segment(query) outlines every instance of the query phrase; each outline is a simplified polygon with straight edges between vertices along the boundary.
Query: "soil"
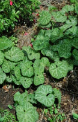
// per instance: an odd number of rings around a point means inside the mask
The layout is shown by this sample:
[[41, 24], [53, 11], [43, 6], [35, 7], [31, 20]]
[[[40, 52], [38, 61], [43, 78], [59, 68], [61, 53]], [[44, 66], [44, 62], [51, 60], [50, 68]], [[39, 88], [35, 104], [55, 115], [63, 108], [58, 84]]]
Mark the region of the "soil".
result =
[[[62, 95], [61, 100], [61, 106], [60, 111], [65, 113], [66, 117], [66, 119], [62, 122], [78, 122], [78, 120], [73, 119], [72, 114], [72, 112], [76, 112], [78, 115], [78, 67], [74, 67], [74, 70], [70, 71], [68, 74], [68, 76], [58, 81], [57, 81], [51, 77], [46, 73], [44, 74], [45, 78], [45, 84], [49, 84], [52, 85], [53, 88], [57, 88], [61, 91]], [[14, 94], [18, 91], [20, 91], [22, 93], [24, 91], [21, 87], [19, 88], [16, 86], [14, 86], [10, 84], [5, 84], [2, 86], [1, 84], [0, 89], [0, 108], [7, 109], [12, 113], [15, 115], [16, 114], [15, 111], [14, 103], [13, 98]], [[20, 48], [22, 48], [22, 46], [26, 46], [30, 45], [31, 41], [30, 41], [33, 36], [38, 33], [38, 29], [39, 30], [37, 26], [37, 24], [38, 23], [33, 23], [31, 27], [30, 25], [29, 28], [26, 24], [22, 26], [20, 25], [16, 26], [14, 30], [14, 34], [17, 38], [18, 36], [18, 42], [17, 46]], [[37, 9], [35, 13], [33, 13], [33, 14], [35, 18], [35, 22], [37, 21], [37, 18], [36, 13], [37, 13], [42, 10], [47, 9], [47, 7], [49, 4], [57, 6], [60, 10], [64, 5], [69, 4], [70, 4], [68, 0], [54, 0], [56, 1], [52, 0], [41, 0], [41, 3], [40, 8], [38, 11]], [[36, 122], [48, 122], [48, 121], [41, 108], [38, 108], [37, 110], [40, 116], [39, 115], [39, 120]], [[10, 109], [9, 110], [8, 105], [12, 105], [13, 109]], [[33, 91], [31, 90], [33, 89], [29, 89], [29, 92]]]

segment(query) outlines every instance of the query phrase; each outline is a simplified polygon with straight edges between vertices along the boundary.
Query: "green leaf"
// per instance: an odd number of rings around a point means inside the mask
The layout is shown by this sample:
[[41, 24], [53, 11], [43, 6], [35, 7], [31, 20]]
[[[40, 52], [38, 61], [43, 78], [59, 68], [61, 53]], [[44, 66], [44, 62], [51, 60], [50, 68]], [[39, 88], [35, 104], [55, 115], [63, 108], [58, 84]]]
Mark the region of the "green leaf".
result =
[[46, 48], [42, 50], [41, 51], [42, 54], [46, 56], [55, 61], [58, 60], [59, 60], [59, 57], [57, 53], [58, 52], [54, 52], [51, 45], [51, 48]]
[[47, 47], [49, 44], [49, 37], [47, 36], [42, 35], [38, 35], [36, 39], [33, 43], [33, 48], [36, 50], [40, 50]]
[[59, 38], [63, 37], [63, 31], [57, 28], [54, 28], [52, 31], [50, 39], [51, 39], [51, 42], [55, 43], [53, 42], [57, 41], [57, 39], [61, 39]]
[[6, 74], [4, 73], [3, 72], [1, 68], [0, 69], [0, 84], [4, 84], [2, 83], [4, 82], [6, 78]]
[[6, 80], [8, 83], [12, 83], [12, 78], [10, 76], [6, 76]]
[[70, 57], [71, 55], [71, 51], [72, 43], [71, 45], [72, 41], [73, 40], [65, 39], [61, 41], [58, 47], [58, 52], [60, 57], [64, 57], [66, 59]]
[[57, 10], [58, 9], [54, 6], [52, 5], [48, 7], [48, 9], [50, 12], [50, 14], [53, 10]]
[[19, 85], [21, 85], [20, 81], [16, 79], [17, 78], [13, 75], [11, 75], [11, 78], [14, 83], [14, 84]]
[[63, 31], [63, 32], [72, 26], [71, 23], [69, 24], [65, 24], [60, 27], [58, 28]]
[[47, 107], [49, 107], [53, 105], [54, 103], [55, 98], [53, 94], [52, 95], [52, 91], [53, 91], [51, 86], [49, 85], [43, 85], [39, 86], [35, 92], [35, 99], [38, 99], [36, 100]]
[[78, 37], [78, 27], [76, 26], [72, 26], [72, 27], [67, 30], [66, 29], [65, 35], [68, 36], [66, 35], [73, 37], [71, 38], [76, 37]]
[[16, 113], [17, 111], [16, 115], [17, 113], [17, 118], [19, 122], [36, 122], [38, 119], [38, 114], [35, 108], [36, 107], [32, 107], [34, 106], [28, 102], [26, 102], [23, 106], [19, 105], [16, 107]]
[[14, 70], [14, 67], [18, 64], [15, 62], [8, 61], [9, 65], [11, 70]]
[[50, 65], [49, 59], [45, 57], [42, 57], [40, 63], [41, 66], [42, 64], [45, 68], [45, 66], [49, 67]]
[[39, 25], [40, 27], [44, 29], [44, 28], [47, 29], [45, 28], [50, 28], [52, 25], [50, 21], [47, 25]]
[[70, 0], [71, 3], [74, 3], [78, 0]]
[[4, 59], [4, 55], [0, 50], [0, 65], [2, 65]]
[[9, 110], [10, 109], [13, 109], [12, 105], [8, 105]]
[[14, 67], [14, 73], [17, 80], [20, 80], [21, 75], [20, 68], [21, 67], [18, 66]]
[[[69, 72], [71, 68], [71, 70], [73, 69], [73, 65], [68, 63], [68, 62], [64, 60], [62, 61], [58, 61], [54, 63], [51, 64], [49, 68], [49, 71], [52, 76], [53, 77], [57, 79], [59, 79], [66, 76], [68, 72], [68, 70]], [[69, 67], [70, 67], [70, 68], [69, 68]]]
[[41, 73], [37, 74], [34, 76], [34, 85], [36, 85], [36, 86], [44, 83], [44, 75]]
[[49, 30], [45, 30], [45, 35], [47, 38], [47, 35], [50, 39], [52, 31], [50, 28]]
[[0, 50], [3, 50], [9, 48], [7, 47], [12, 47], [13, 46], [13, 42], [9, 40], [6, 36], [2, 36], [1, 38], [0, 36]]
[[12, 47], [11, 49], [6, 52], [5, 53], [5, 58], [10, 60], [11, 61], [17, 62], [23, 60], [24, 58], [24, 53], [21, 51], [23, 50], [21, 50], [17, 47]]
[[73, 41], [72, 44], [72, 46], [76, 48], [77, 50], [78, 48], [78, 38], [75, 38], [71, 41]]
[[63, 32], [68, 29], [71, 30], [70, 27], [77, 25], [77, 18], [72, 16], [67, 17], [70, 19], [66, 20], [66, 24], [65, 24], [62, 26], [58, 28], [61, 29]]
[[52, 12], [52, 16], [53, 16], [56, 22], [65, 22], [67, 20], [67, 16], [63, 15], [62, 15], [60, 11], [56, 11], [58, 12]]
[[53, 90], [55, 98], [59, 99], [58, 100], [59, 106], [61, 102], [61, 93], [58, 89], [54, 88], [53, 89]]
[[78, 114], [74, 113], [72, 114], [74, 119], [78, 119]]
[[24, 61], [20, 63], [20, 66], [23, 77], [24, 76], [30, 77], [34, 75], [34, 71], [32, 66], [32, 62], [30, 61]]
[[26, 51], [27, 55], [29, 59], [29, 60], [38, 59], [40, 58], [40, 53], [38, 53], [35, 51], [29, 46], [27, 47], [25, 46], [21, 48], [25, 51]]
[[75, 13], [78, 14], [78, 2], [76, 2], [75, 7]]
[[9, 62], [6, 60], [5, 59], [2, 65], [2, 69], [5, 73], [9, 73], [10, 71], [10, 69]]
[[28, 93], [29, 102], [33, 104], [37, 104], [37, 102], [35, 98], [35, 94], [31, 93], [29, 95]]
[[46, 25], [50, 22], [51, 18], [51, 14], [47, 11], [45, 10], [40, 13], [39, 23], [42, 25]]
[[75, 60], [73, 60], [73, 65], [78, 66], [78, 60], [73, 59]]
[[66, 24], [71, 24], [73, 26], [77, 25], [77, 17], [71, 16], [67, 17], [70, 19], [66, 20]]
[[19, 91], [14, 94], [14, 100], [17, 104], [18, 102], [18, 105], [22, 105], [20, 106], [25, 105], [23, 104], [27, 102], [25, 101], [29, 101], [28, 94], [28, 93], [25, 89], [25, 92], [21, 94]]
[[34, 67], [34, 71], [35, 75], [39, 74], [44, 72], [44, 66], [40, 64], [41, 60], [40, 59], [36, 59], [34, 62], [33, 67]]
[[72, 5], [65, 5], [60, 12], [62, 13], [60, 14], [64, 14], [69, 12], [70, 11], [74, 11], [74, 6]]
[[77, 59], [78, 61], [78, 50], [76, 49], [74, 49], [72, 53], [72, 54], [76, 61]]
[[20, 80], [21, 85], [25, 88], [29, 88], [33, 82], [33, 78], [21, 77]]

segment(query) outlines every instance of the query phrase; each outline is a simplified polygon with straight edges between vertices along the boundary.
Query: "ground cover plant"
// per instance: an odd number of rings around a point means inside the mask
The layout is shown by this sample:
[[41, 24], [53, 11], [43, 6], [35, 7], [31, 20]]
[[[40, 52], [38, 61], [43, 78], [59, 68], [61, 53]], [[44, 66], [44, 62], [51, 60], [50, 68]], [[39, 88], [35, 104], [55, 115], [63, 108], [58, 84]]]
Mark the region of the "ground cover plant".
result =
[[[74, 66], [78, 66], [78, 20], [77, 22], [78, 14], [78, 2], [76, 1], [70, 1], [74, 4], [64, 6], [61, 11], [57, 11], [57, 8], [53, 6], [49, 6], [48, 11], [45, 10], [40, 13], [39, 12], [39, 17], [38, 21], [40, 30], [38, 34], [30, 41], [34, 40], [33, 41], [32, 43], [33, 47], [29, 46], [23, 46], [22, 49], [18, 48], [14, 43], [14, 39], [7, 38], [6, 36], [1, 37], [0, 40], [0, 83], [1, 85], [7, 83], [15, 85], [19, 87], [23, 87], [23, 88], [25, 92], [22, 93], [18, 92], [15, 93], [14, 98], [16, 111], [17, 119], [20, 122], [35, 122], [39, 119], [39, 115], [36, 109], [37, 109], [37, 105], [39, 104], [43, 107], [48, 109], [45, 109], [50, 112], [52, 118], [48, 118], [48, 121], [53, 122], [61, 122], [65, 119], [65, 115], [61, 113], [58, 114], [58, 108], [60, 108], [61, 98], [61, 92], [56, 88], [52, 88], [52, 86], [50, 85], [46, 85], [45, 82], [44, 72], [48, 72], [53, 78], [58, 80], [59, 79], [67, 76], [68, 72], [72, 70]], [[33, 86], [35, 90], [34, 89], [33, 93], [28, 93], [28, 91], [27, 90], [32, 86]], [[75, 113], [73, 113], [73, 117], [78, 120], [78, 115]], [[10, 1], [10, 6], [12, 6], [14, 2]], [[57, 24], [61, 24], [58, 28]], [[34, 0], [33, 2], [37, 4]], [[55, 116], [52, 115], [55, 113]], [[32, 14], [27, 13], [30, 15]], [[55, 102], [58, 101], [57, 103]]]
[[10, 122], [8, 121], [13, 122], [17, 122], [15, 116], [7, 110], [4, 110], [0, 108], [0, 122]]
[[16, 1], [18, 0], [11, 0], [13, 1], [9, 0], [4, 0], [6, 1], [2, 0], [1, 0], [0, 5], [0, 22], [1, 20], [0, 25], [0, 33], [5, 32], [3, 31], [7, 31], [7, 33], [10, 28], [11, 30], [14, 29], [16, 22], [18, 23], [18, 21], [21, 21], [21, 23], [27, 20], [27, 21], [30, 20], [32, 21], [33, 19], [32, 12], [34, 12], [37, 7], [38, 9], [38, 5], [41, 3], [37, 0], [28, 0], [30, 1], [26, 0], [22, 0]]

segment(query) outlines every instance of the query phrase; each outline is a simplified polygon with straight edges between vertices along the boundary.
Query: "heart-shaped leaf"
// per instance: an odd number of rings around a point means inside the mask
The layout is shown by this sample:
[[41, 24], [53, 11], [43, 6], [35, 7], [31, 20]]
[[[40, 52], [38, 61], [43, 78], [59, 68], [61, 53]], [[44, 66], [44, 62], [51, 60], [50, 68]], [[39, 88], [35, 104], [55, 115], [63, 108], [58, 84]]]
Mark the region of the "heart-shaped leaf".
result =
[[36, 85], [36, 86], [44, 83], [44, 75], [41, 73], [40, 73], [34, 76], [34, 85]]
[[33, 81], [33, 78], [21, 77], [20, 80], [20, 82], [24, 88], [29, 88], [31, 85]]
[[[61, 61], [56, 61], [56, 62], [51, 64], [49, 68], [49, 71], [52, 76], [53, 77], [57, 79], [59, 79], [66, 76], [68, 72], [69, 71], [73, 69], [73, 64], [69, 64], [67, 61], [63, 60]], [[70, 67], [70, 68], [69, 69], [69, 67]]]
[[19, 105], [16, 107], [16, 113], [17, 111], [16, 115], [17, 113], [17, 117], [19, 121], [20, 122], [37, 122], [38, 118], [38, 114], [35, 108], [36, 107], [32, 107], [34, 106], [28, 102], [26, 102], [26, 104], [25, 102], [23, 106]]
[[32, 66], [32, 62], [30, 61], [24, 61], [20, 63], [20, 66], [23, 77], [24, 76], [30, 77], [34, 75], [34, 71]]
[[51, 86], [49, 85], [43, 85], [39, 86], [35, 92], [35, 99], [37, 99], [37, 101], [41, 103], [47, 107], [49, 107], [53, 105], [54, 103], [55, 98], [53, 94], [52, 95], [52, 91], [53, 91]]

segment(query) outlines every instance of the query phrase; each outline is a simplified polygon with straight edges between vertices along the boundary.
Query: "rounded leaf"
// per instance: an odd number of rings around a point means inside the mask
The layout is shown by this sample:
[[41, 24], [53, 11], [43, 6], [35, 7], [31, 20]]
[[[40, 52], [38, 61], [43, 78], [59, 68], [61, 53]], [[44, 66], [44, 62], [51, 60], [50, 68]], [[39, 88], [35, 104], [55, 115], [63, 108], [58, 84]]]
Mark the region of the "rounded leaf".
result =
[[42, 25], [46, 25], [50, 22], [51, 18], [51, 14], [47, 11], [45, 10], [40, 13], [39, 23]]
[[42, 57], [40, 63], [42, 65], [45, 67], [46, 66], [50, 66], [50, 63], [48, 58], [44, 57]]
[[71, 41], [68, 39], [61, 41], [60, 45], [59, 43], [58, 52], [60, 57], [64, 57], [66, 59], [70, 57], [71, 55], [71, 49], [72, 45], [71, 47]]
[[36, 107], [32, 107], [34, 106], [28, 102], [25, 103], [27, 104], [22, 105], [24, 106], [18, 105], [16, 108], [16, 109], [17, 114], [16, 112], [18, 120], [20, 122], [37, 122], [38, 118], [38, 114], [35, 108]]
[[56, 22], [65, 22], [67, 20], [67, 16], [63, 15], [62, 15], [60, 11], [56, 12], [52, 12], [52, 16], [53, 16]]
[[41, 60], [40, 59], [36, 59], [34, 62], [33, 67], [34, 67], [34, 71], [35, 75], [39, 74], [44, 72], [44, 65], [41, 65]]
[[31, 85], [33, 81], [33, 78], [21, 77], [20, 80], [20, 82], [24, 88], [29, 88]]
[[2, 69], [5, 73], [9, 73], [10, 71], [10, 66], [8, 61], [6, 60], [5, 59], [2, 65]]
[[7, 48], [12, 46], [13, 44], [13, 42], [9, 40], [6, 36], [2, 36], [1, 38], [0, 36], [0, 50], [2, 50], [7, 49]]
[[6, 52], [5, 51], [5, 55], [6, 59], [10, 59], [8, 60], [16, 62], [23, 60], [24, 58], [24, 53], [21, 51], [23, 50], [21, 50], [17, 47], [12, 47], [11, 49]]
[[47, 107], [49, 107], [53, 105], [54, 103], [55, 98], [53, 94], [52, 95], [52, 91], [53, 91], [51, 86], [49, 85], [43, 85], [39, 86], [35, 92], [35, 99], [37, 99], [37, 101], [41, 103]]
[[35, 75], [34, 78], [34, 85], [36, 85], [36, 86], [44, 83], [44, 75], [40, 73], [40, 74]]
[[21, 71], [23, 76], [25, 76], [30, 77], [34, 75], [34, 71], [32, 65], [31, 67], [32, 63], [31, 61], [26, 61], [28, 62], [22, 62], [20, 65]]
[[49, 40], [47, 36], [40, 35], [39, 34], [37, 38], [33, 43], [33, 48], [36, 50], [40, 50], [47, 47], [49, 44]]
[[[49, 71], [52, 76], [53, 77], [57, 79], [59, 79], [66, 76], [69, 70], [70, 72], [70, 69], [73, 69], [73, 65], [69, 64], [67, 61], [63, 60], [64, 61], [58, 61], [54, 63], [51, 64], [49, 68]], [[69, 69], [69, 67], [70, 67], [70, 68]]]

